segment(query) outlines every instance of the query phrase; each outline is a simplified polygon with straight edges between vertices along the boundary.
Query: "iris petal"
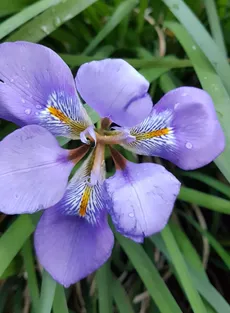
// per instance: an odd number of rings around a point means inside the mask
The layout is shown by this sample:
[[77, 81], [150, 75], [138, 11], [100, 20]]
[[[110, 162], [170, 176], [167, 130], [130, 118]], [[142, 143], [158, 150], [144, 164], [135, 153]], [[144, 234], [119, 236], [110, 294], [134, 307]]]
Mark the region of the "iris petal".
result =
[[[100, 216], [100, 212], [105, 211], [105, 204], [103, 198], [105, 194], [105, 187], [102, 182], [103, 178], [96, 181], [95, 179], [95, 184], [91, 184], [90, 176], [92, 170], [95, 154], [94, 150], [83, 163], [81, 167], [79, 168], [70, 181], [63, 197], [57, 206], [62, 210], [63, 214], [75, 216], [73, 215], [78, 216], [87, 220], [90, 224], [96, 224], [98, 221], [98, 216]], [[101, 167], [101, 175], [104, 176], [105, 169]]]
[[161, 231], [167, 222], [172, 210], [181, 185], [178, 180], [162, 166], [156, 164], [146, 163], [138, 164], [132, 163], [126, 160], [127, 161], [122, 163], [122, 168], [116, 170], [115, 175], [106, 180], [106, 185], [108, 196], [107, 206], [108, 211], [117, 230], [125, 236], [138, 242], [142, 242], [145, 236], [149, 236], [157, 232]]
[[25, 42], [16, 42], [14, 43], [4, 43], [0, 45], [0, 100], [1, 104], [0, 109], [0, 117], [13, 122], [21, 126], [29, 124], [38, 124], [46, 128], [55, 135], [74, 138], [78, 138], [80, 133], [91, 123], [84, 110], [77, 95], [75, 84], [71, 71], [58, 55], [50, 49], [41, 45]]
[[107, 223], [106, 216], [100, 215], [99, 223], [95, 225], [90, 224], [86, 220], [76, 216], [67, 216], [60, 213], [61, 209], [58, 204], [56, 206], [45, 211], [39, 223], [35, 232], [35, 247], [38, 258], [43, 267], [50, 273], [55, 280], [66, 287], [76, 282], [90, 274], [101, 266], [110, 256], [114, 241], [113, 235]]
[[119, 59], [106, 59], [101, 61], [95, 61], [83, 64], [77, 72], [76, 81], [77, 88], [82, 97], [88, 105], [89, 105], [101, 115], [101, 117], [107, 117], [116, 123], [122, 126], [132, 126], [140, 122], [147, 117], [151, 110], [152, 106], [152, 102], [150, 97], [147, 92], [149, 87], [148, 81], [131, 66], [126, 61]]
[[63, 197], [67, 184], [69, 175], [74, 165], [68, 158], [69, 152], [59, 147], [57, 140], [45, 129], [37, 125], [30, 125], [17, 130], [9, 135], [0, 142], [0, 211], [8, 214], [31, 213], [46, 208], [55, 204]]
[[191, 87], [181, 87], [167, 93], [154, 107], [149, 117], [145, 119], [142, 123], [130, 129], [130, 134], [136, 137], [136, 141], [126, 145], [124, 147], [138, 154], [159, 156], [172, 162], [181, 168], [187, 170], [192, 170], [204, 166], [212, 161], [224, 150], [225, 144], [225, 140], [223, 132], [219, 123], [211, 97], [203, 90]]

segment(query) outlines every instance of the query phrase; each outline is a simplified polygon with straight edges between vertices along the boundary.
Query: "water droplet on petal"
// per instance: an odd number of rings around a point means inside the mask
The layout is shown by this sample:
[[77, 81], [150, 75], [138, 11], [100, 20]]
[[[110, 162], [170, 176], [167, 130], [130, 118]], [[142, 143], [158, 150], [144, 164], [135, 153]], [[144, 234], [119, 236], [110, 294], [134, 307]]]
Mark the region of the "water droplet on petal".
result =
[[25, 114], [30, 115], [31, 113], [31, 109], [29, 108], [25, 110]]
[[177, 109], [180, 104], [181, 103], [177, 103], [174, 105], [174, 109]]
[[193, 147], [192, 143], [188, 142], [186, 144], [186, 148], [189, 149], [191, 149]]
[[182, 93], [183, 98], [184, 97], [188, 95], [187, 93]]
[[39, 114], [39, 112], [35, 112], [35, 115], [38, 116]]
[[36, 105], [37, 110], [38, 109], [41, 109], [43, 107], [40, 105]]
[[129, 217], [133, 218], [134, 217], [134, 213], [130, 212], [132, 213], [129, 213]]
[[14, 81], [13, 77], [10, 81], [10, 82], [14, 82]]
[[25, 103], [25, 99], [21, 98], [23, 99], [21, 99], [22, 103]]

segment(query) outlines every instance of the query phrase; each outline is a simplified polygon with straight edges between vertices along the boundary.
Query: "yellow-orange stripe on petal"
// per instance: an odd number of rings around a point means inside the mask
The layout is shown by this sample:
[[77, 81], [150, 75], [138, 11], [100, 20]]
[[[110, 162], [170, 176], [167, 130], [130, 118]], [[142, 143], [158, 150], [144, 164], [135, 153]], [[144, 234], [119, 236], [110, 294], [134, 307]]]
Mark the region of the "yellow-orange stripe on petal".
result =
[[83, 217], [86, 215], [86, 212], [88, 204], [90, 198], [91, 188], [90, 186], [86, 186], [86, 187], [83, 193], [79, 209], [79, 214], [82, 218]]
[[75, 132], [74, 131], [78, 133], [85, 130], [87, 126], [87, 124], [83, 121], [75, 121], [70, 118], [67, 116], [60, 110], [54, 107], [49, 106], [48, 109], [49, 113], [56, 118], [62, 122], [68, 125], [73, 132]]
[[68, 123], [70, 120], [70, 118], [69, 118], [62, 112], [60, 110], [53, 107], [48, 107], [48, 109], [50, 113], [50, 114], [59, 119], [59, 120], [68, 124]]
[[155, 137], [159, 137], [169, 134], [170, 130], [169, 128], [162, 128], [164, 129], [155, 130], [150, 132], [137, 134], [136, 136], [136, 140], [141, 140], [150, 139]]

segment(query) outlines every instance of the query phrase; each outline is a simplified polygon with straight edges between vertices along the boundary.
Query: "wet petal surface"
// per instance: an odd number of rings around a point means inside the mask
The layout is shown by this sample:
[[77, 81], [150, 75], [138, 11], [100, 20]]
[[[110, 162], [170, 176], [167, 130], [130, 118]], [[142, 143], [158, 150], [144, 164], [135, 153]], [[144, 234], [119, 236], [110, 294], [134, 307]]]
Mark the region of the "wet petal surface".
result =
[[161, 231], [167, 222], [172, 210], [181, 185], [178, 180], [162, 166], [156, 164], [146, 163], [137, 164], [126, 161], [125, 167], [116, 171], [115, 175], [106, 180], [106, 185], [109, 198], [108, 199], [108, 211], [111, 216], [116, 229], [124, 235], [138, 242], [142, 241], [144, 237], [149, 236], [157, 232]]
[[43, 267], [48, 271], [55, 280], [66, 287], [80, 280], [93, 272], [101, 266], [110, 256], [113, 246], [114, 240], [112, 232], [109, 227], [105, 215], [100, 215], [100, 221], [97, 225], [93, 225], [87, 222], [87, 220], [76, 216], [67, 216], [60, 213], [60, 208], [56, 206], [45, 211], [37, 227], [35, 234], [35, 247], [38, 258]]
[[69, 152], [59, 147], [57, 140], [45, 129], [35, 124], [30, 126], [26, 126], [16, 131], [9, 135], [0, 142], [0, 211], [9, 214], [31, 213], [46, 208], [55, 204], [63, 197], [67, 184], [69, 175], [74, 165], [68, 158]]
[[204, 166], [212, 161], [224, 150], [225, 144], [225, 138], [216, 114], [213, 102], [210, 96], [203, 90], [191, 87], [181, 87], [167, 93], [154, 107], [149, 117], [140, 124], [129, 130], [131, 135], [136, 136], [136, 141], [123, 146], [137, 154], [159, 156], [172, 162], [181, 168], [187, 170], [192, 170]]
[[52, 133], [57, 136], [78, 137], [81, 131], [85, 129], [90, 122], [81, 104], [76, 92], [75, 83], [71, 72], [69, 68], [57, 54], [50, 49], [44, 46], [27, 42], [17, 42], [13, 43], [6, 43], [0, 44], [0, 117], [13, 122], [21, 126], [29, 124], [38, 124], [46, 128]]
[[105, 169], [101, 167], [101, 174], [103, 177], [97, 181], [95, 180], [94, 184], [91, 183], [91, 172], [93, 167], [93, 163], [95, 156], [95, 151], [93, 151], [88, 157], [70, 180], [64, 196], [58, 204], [58, 208], [60, 209], [63, 214], [74, 216], [78, 216], [92, 224], [97, 224], [102, 211], [106, 211], [106, 206], [104, 202], [104, 198], [106, 190], [104, 185], [102, 181], [105, 174]]
[[152, 102], [150, 97], [147, 92], [149, 87], [148, 81], [131, 66], [125, 61], [121, 59], [107, 59], [100, 61], [94, 61], [83, 64], [77, 72], [76, 81], [77, 88], [81, 96], [85, 101], [89, 105], [101, 115], [101, 117], [107, 117], [116, 123], [122, 126], [132, 126], [140, 122], [148, 116], [152, 108]]

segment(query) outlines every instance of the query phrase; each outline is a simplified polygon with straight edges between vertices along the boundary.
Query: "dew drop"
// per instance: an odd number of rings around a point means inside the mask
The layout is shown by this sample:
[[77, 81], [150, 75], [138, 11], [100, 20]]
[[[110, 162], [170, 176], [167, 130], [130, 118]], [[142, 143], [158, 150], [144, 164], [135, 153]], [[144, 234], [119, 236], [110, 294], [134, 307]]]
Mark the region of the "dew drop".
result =
[[39, 114], [39, 112], [35, 112], [35, 115], [38, 116]]
[[192, 47], [193, 50], [196, 50], [196, 46], [194, 44]]
[[192, 143], [188, 142], [186, 144], [186, 148], [189, 149], [191, 149], [193, 147]]
[[205, 75], [204, 80], [207, 80], [207, 76], [206, 77]]
[[174, 105], [174, 109], [177, 109], [180, 104], [181, 103], [177, 103]]
[[133, 218], [134, 217], [134, 213], [130, 212], [132, 213], [129, 213], [129, 217]]
[[49, 32], [47, 26], [43, 25], [42, 27], [41, 25], [41, 29], [45, 34], [49, 34]]
[[37, 110], [38, 109], [41, 109], [43, 107], [40, 105], [36, 105]]
[[178, 10], [179, 9], [179, 5], [176, 3], [172, 5], [172, 8]]
[[21, 99], [22, 103], [25, 103], [25, 99], [21, 98], [23, 99]]
[[10, 82], [14, 82], [14, 81], [13, 77], [11, 80], [10, 78]]
[[184, 97], [188, 95], [187, 93], [182, 93], [183, 98]]
[[25, 110], [25, 114], [30, 115], [31, 113], [31, 109], [29, 108]]
[[60, 17], [56, 16], [58, 17], [55, 17], [54, 21], [54, 25], [57, 27], [61, 24], [61, 20]]
[[72, 19], [73, 15], [71, 14], [66, 15], [63, 20], [63, 21], [67, 21], [71, 19]]

